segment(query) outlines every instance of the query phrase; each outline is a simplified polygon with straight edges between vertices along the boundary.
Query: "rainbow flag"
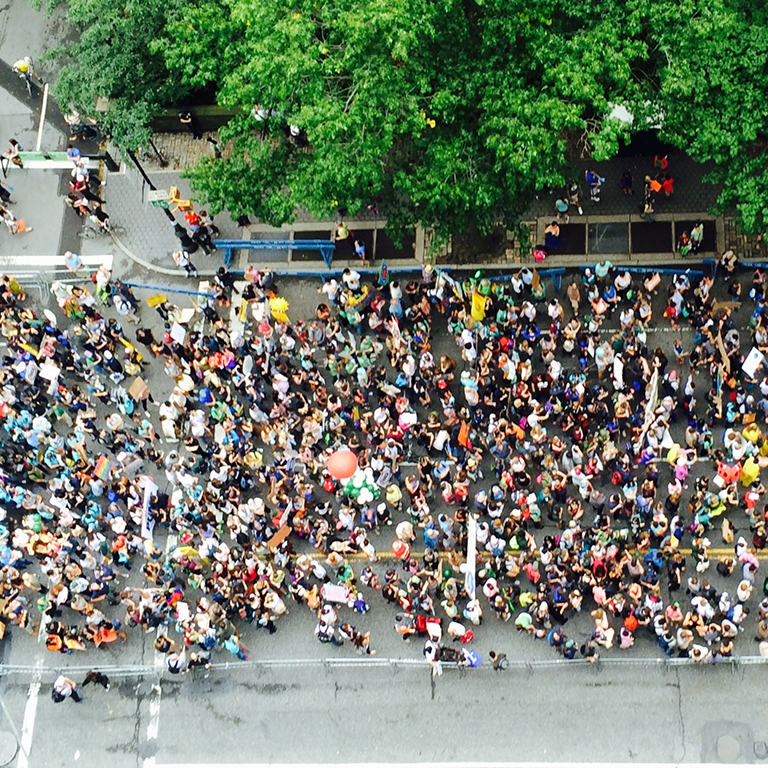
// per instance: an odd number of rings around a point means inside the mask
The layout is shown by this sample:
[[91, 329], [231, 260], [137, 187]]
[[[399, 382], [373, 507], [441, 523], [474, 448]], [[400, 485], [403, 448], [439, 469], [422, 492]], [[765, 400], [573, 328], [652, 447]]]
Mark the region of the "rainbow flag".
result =
[[108, 477], [112, 469], [116, 466], [115, 462], [111, 460], [106, 456], [102, 454], [97, 461], [93, 472], [94, 476], [102, 480], [106, 480]]

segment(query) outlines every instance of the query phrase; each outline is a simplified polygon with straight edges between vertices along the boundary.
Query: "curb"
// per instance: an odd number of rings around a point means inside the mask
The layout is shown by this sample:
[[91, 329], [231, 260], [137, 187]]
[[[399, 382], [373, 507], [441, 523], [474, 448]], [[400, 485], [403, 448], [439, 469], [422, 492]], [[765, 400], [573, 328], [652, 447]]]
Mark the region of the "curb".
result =
[[[156, 273], [176, 277], [180, 277], [184, 275], [183, 270], [166, 268], [157, 266], [143, 259], [132, 252], [115, 234], [110, 232], [111, 237], [116, 246], [130, 259], [139, 265], [146, 269]], [[216, 271], [206, 271], [201, 270], [197, 273], [201, 277], [212, 277], [216, 275]]]
[[[527, 266], [540, 269], [559, 268], [578, 270], [586, 266], [593, 266], [599, 259], [593, 262], [584, 256], [569, 255], [562, 261], [556, 256], [550, 260], [540, 263], [529, 261], [463, 264], [438, 263], [434, 266], [439, 269], [473, 272], [478, 270], [491, 271], [499, 270], [514, 273]], [[649, 270], [665, 267], [679, 268], [683, 270], [705, 267], [713, 254], [702, 254], [703, 259], [691, 260], [666, 256], [658, 259], [648, 260], [631, 256], [603, 254], [603, 258], [613, 258], [614, 267], [627, 266], [647, 266]], [[168, 276], [179, 277], [183, 274], [180, 270], [157, 266], [133, 253], [114, 233], [110, 233], [113, 242], [129, 259], [149, 271]], [[329, 269], [324, 266], [313, 269], [304, 266], [297, 270], [281, 269], [276, 265], [264, 264], [263, 268], [270, 269], [276, 276], [301, 277], [321, 277], [342, 272], [343, 267]], [[393, 265], [389, 268], [391, 272], [421, 271], [422, 264], [405, 266]], [[363, 268], [357, 267], [357, 271], [366, 274], [378, 274], [378, 268]], [[199, 270], [199, 277], [214, 277], [216, 270]], [[752, 260], [741, 260], [740, 265], [748, 268], [754, 263], [759, 263]]]

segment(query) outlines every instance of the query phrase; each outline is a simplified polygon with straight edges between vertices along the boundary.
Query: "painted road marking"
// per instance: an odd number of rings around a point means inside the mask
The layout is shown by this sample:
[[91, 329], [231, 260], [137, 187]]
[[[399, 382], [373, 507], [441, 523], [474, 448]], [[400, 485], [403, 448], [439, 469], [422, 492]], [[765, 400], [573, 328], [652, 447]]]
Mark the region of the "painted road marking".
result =
[[[0, 270], [15, 268], [24, 272], [45, 271], [54, 271], [58, 268], [66, 268], [63, 255], [40, 255], [36, 256], [0, 256]], [[112, 269], [113, 259], [113, 254], [91, 256], [80, 255], [85, 267], [98, 267], [105, 265], [108, 269]], [[83, 275], [83, 280], [87, 279], [87, 275]]]
[[[344, 762], [342, 763], [335, 762], [327, 763], [193, 763], [154, 764], [155, 768], [307, 768], [311, 765], [321, 768], [329, 767], [360, 768], [613, 768], [624, 765], [634, 768], [679, 768], [680, 763], [648, 763], [630, 762], [624, 763], [574, 762], [570, 763], [560, 762], [487, 762], [466, 761], [444, 762]], [[684, 768], [712, 768], [712, 764], [704, 763], [686, 763]], [[737, 764], [717, 763], [718, 768], [736, 768]]]
[[24, 713], [20, 746], [21, 750], [18, 756], [17, 764], [17, 768], [28, 768], [29, 762], [29, 757], [31, 750], [39, 696], [44, 666], [43, 665], [43, 658], [39, 658], [36, 667], [30, 686]]

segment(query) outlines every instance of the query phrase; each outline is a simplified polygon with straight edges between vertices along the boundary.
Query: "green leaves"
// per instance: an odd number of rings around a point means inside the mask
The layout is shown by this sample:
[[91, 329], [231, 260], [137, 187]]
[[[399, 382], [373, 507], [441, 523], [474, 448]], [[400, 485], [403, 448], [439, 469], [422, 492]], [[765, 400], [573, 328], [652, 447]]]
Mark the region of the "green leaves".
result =
[[[274, 224], [287, 222], [299, 208], [325, 218], [342, 206], [352, 215], [376, 199], [395, 233], [418, 223], [434, 227], [440, 239], [463, 230], [513, 226], [537, 189], [563, 183], [570, 172], [569, 146], [600, 160], [613, 156], [630, 130], [662, 125], [663, 137], [702, 161], [715, 161], [715, 176], [723, 185], [722, 208], [737, 207], [748, 227], [765, 227], [766, 175], [757, 159], [768, 136], [768, 106], [765, 98], [768, 69], [768, 9], [741, 0], [439, 0], [134, 0], [68, 0], [69, 21], [81, 31], [81, 39], [60, 54], [66, 63], [56, 88], [60, 101], [90, 114], [99, 95], [111, 99], [107, 120], [118, 142], [130, 147], [144, 141], [153, 109], [176, 103], [190, 91], [208, 88], [238, 115], [223, 131], [234, 147], [227, 159], [206, 161], [190, 173], [194, 184], [213, 207], [254, 214]], [[299, 147], [288, 138], [291, 124], [300, 128], [307, 145]], [[633, 124], [609, 117], [616, 106], [633, 114]], [[270, 117], [265, 123], [250, 114], [255, 105]]]
[[663, 135], [666, 140], [685, 149], [697, 160], [717, 164], [711, 178], [724, 185], [719, 201], [722, 210], [738, 210], [747, 232], [764, 231], [767, 222], [765, 202], [768, 176], [755, 153], [762, 154], [768, 130], [768, 107], [765, 96], [768, 79], [768, 23], [764, 9], [756, 11], [743, 2], [684, 0], [685, 14], [680, 14], [679, 3], [663, 0], [652, 5], [650, 23], [665, 58], [659, 66], [659, 89], [652, 96], [663, 116]]
[[181, 0], [68, 0], [67, 19], [79, 32], [79, 39], [71, 45], [49, 52], [48, 56], [62, 61], [63, 65], [55, 86], [55, 95], [64, 110], [74, 108], [86, 115], [94, 116], [97, 101], [101, 98], [110, 101], [104, 119], [107, 129], [119, 145], [133, 150], [150, 136], [149, 126], [152, 115], [157, 109], [172, 103], [188, 91], [189, 87], [169, 75], [162, 56], [149, 50], [147, 43], [160, 34], [171, 21], [178, 16], [185, 3]]
[[[289, 6], [280, 0], [220, 0], [189, 6], [152, 47], [186, 85], [198, 87], [210, 81], [217, 85], [219, 102], [250, 112], [255, 103], [272, 112], [265, 141], [257, 137], [262, 125], [252, 118], [234, 120], [226, 133], [235, 141], [232, 157], [196, 169], [191, 178], [212, 204], [247, 209], [276, 223], [300, 207], [325, 218], [341, 205], [352, 215], [378, 197], [392, 227], [433, 226], [442, 238], [471, 226], [486, 230], [514, 220], [526, 206], [535, 188], [562, 181], [567, 170], [566, 135], [575, 131], [593, 135], [599, 153], [610, 155], [626, 127], [617, 123], [601, 125], [612, 104], [634, 91], [633, 60], [645, 56], [645, 43], [621, 32], [622, 7], [605, 1], [581, 5], [553, 0], [534, 2], [487, 0], [482, 5], [448, 0], [439, 5], [427, 0], [298, 0]], [[301, 126], [311, 146], [300, 150], [284, 138], [288, 124]]]

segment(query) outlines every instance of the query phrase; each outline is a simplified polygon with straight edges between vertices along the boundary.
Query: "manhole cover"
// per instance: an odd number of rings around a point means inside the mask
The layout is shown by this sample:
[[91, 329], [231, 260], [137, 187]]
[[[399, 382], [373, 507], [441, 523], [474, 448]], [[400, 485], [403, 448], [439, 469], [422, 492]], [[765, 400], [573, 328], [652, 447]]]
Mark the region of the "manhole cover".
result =
[[721, 761], [727, 763], [735, 763], [741, 753], [740, 743], [737, 738], [731, 735], [722, 735], [717, 742], [717, 754]]
[[10, 732], [0, 731], [0, 766], [8, 766], [15, 758], [19, 748], [16, 738]]

